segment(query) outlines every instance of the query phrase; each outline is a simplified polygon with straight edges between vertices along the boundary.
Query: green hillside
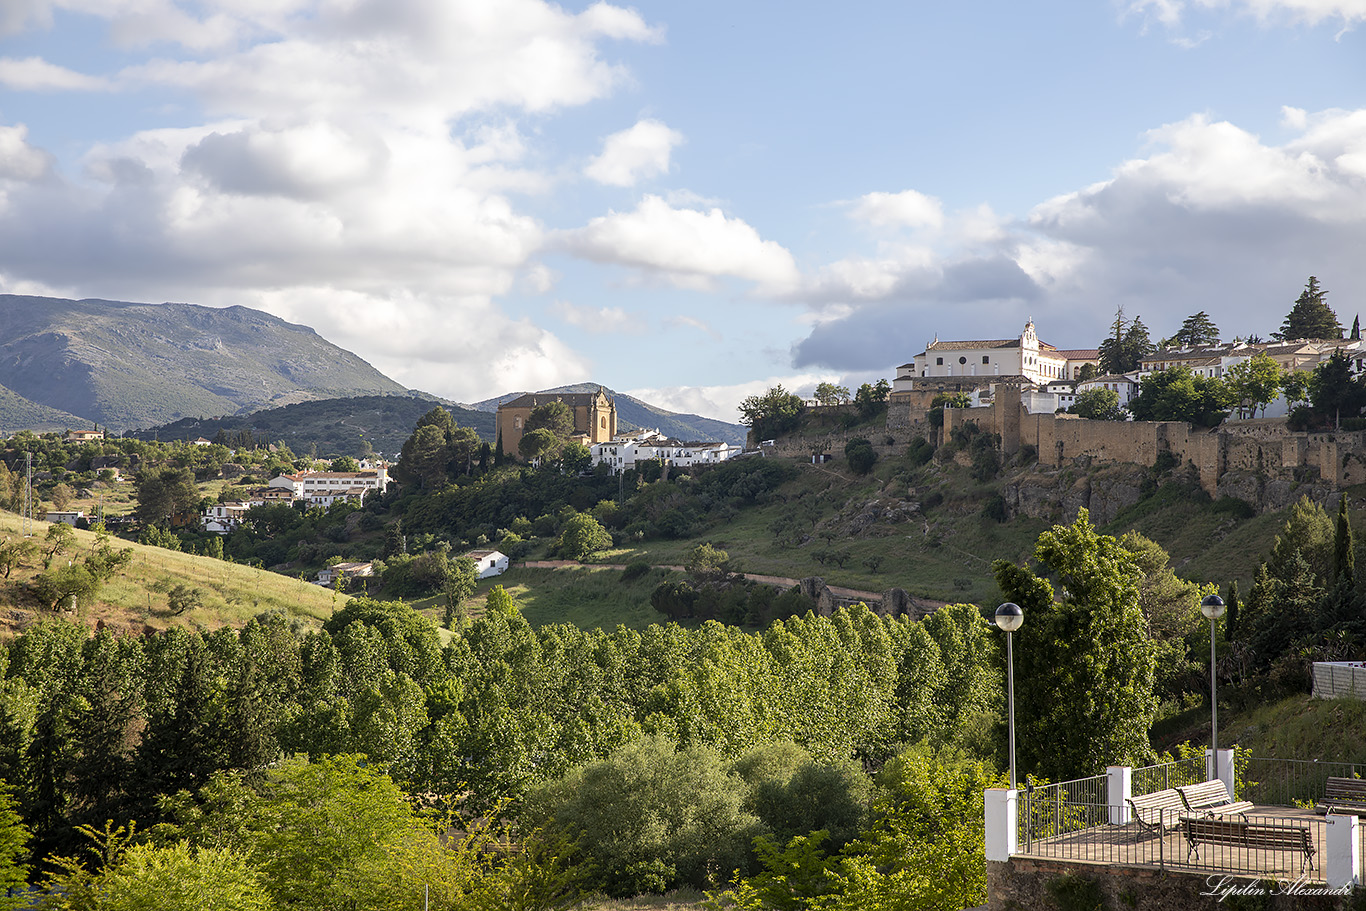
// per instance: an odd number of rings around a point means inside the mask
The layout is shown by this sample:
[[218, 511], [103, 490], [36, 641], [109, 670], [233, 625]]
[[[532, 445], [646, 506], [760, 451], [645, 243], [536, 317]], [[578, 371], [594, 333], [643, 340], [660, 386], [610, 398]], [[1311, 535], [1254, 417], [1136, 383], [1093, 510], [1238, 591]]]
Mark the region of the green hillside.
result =
[[496, 435], [496, 415], [467, 409], [436, 397], [413, 392], [404, 394], [326, 399], [298, 403], [248, 414], [205, 418], [193, 417], [150, 428], [133, 431], [129, 435], [140, 439], [167, 441], [192, 440], [199, 437], [214, 440], [220, 431], [230, 436], [248, 432], [259, 442], [284, 443], [298, 455], [316, 452], [317, 457], [360, 456], [375, 452], [394, 459], [420, 417], [439, 403], [451, 411], [459, 426], [473, 428], [485, 441], [494, 442]]

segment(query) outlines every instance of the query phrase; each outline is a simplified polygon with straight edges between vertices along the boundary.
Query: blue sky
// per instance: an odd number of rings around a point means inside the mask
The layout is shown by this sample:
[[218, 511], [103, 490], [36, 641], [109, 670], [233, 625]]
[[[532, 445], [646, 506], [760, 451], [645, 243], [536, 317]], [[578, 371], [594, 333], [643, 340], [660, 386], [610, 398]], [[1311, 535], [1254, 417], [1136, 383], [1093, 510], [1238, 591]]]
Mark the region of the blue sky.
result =
[[934, 338], [1012, 337], [1032, 316], [1043, 338], [1062, 347], [1095, 347], [1121, 307], [1161, 338], [1197, 309], [1207, 309], [1226, 337], [1274, 332], [1310, 274], [1318, 275], [1345, 324], [1359, 311], [1366, 280], [1366, 0], [1128, 0], [1124, 2], [774, 3], [549, 4], [531, 0], [10, 0], [0, 5], [0, 292], [253, 306], [310, 326], [407, 385], [460, 400], [595, 380], [671, 408], [734, 420], [736, 402], [777, 382], [804, 392], [823, 379], [855, 384], [890, 375]]

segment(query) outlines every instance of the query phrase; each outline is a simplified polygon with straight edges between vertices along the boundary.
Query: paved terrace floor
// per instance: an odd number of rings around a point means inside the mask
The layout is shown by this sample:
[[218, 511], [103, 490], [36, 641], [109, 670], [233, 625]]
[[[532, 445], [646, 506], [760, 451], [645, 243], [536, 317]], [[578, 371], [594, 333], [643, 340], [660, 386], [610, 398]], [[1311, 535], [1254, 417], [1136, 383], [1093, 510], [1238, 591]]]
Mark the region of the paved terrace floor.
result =
[[[1238, 846], [1198, 844], [1198, 860], [1192, 855], [1188, 861], [1188, 842], [1179, 827], [1162, 837], [1131, 822], [1123, 825], [1101, 825], [1058, 836], [1025, 842], [1022, 835], [1017, 851], [1022, 856], [1079, 862], [1139, 866], [1157, 866], [1182, 872], [1219, 873], [1293, 880], [1301, 877], [1302, 852], [1294, 849], [1263, 849]], [[1323, 881], [1326, 829], [1324, 817], [1308, 809], [1267, 806], [1257, 806], [1247, 812], [1248, 822], [1308, 829], [1315, 849], [1313, 870], [1305, 866], [1303, 876], [1306, 881]], [[1366, 838], [1362, 852], [1366, 855]]]

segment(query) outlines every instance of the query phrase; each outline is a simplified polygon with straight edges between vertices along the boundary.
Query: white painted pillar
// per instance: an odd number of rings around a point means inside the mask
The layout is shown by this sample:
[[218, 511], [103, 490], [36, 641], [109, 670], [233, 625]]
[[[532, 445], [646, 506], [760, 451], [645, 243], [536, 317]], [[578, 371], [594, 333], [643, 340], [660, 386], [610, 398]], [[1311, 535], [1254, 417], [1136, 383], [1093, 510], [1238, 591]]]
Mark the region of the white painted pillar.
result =
[[[1230, 797], [1236, 800], [1233, 755], [1233, 749], [1219, 749], [1217, 757], [1213, 759], [1212, 771], [1209, 777], [1219, 779], [1223, 782]], [[1209, 757], [1210, 751], [1206, 750], [1207, 768], [1211, 768], [1211, 761]]]
[[1113, 825], [1127, 824], [1130, 820], [1130, 810], [1127, 801], [1132, 795], [1132, 768], [1127, 766], [1112, 766], [1107, 768], [1107, 804], [1109, 808], [1109, 822]]
[[1326, 842], [1324, 854], [1324, 872], [1327, 885], [1331, 889], [1361, 885], [1359, 818], [1355, 815], [1327, 815], [1326, 820]]
[[1018, 790], [1008, 789], [988, 789], [984, 792], [985, 810], [985, 856], [988, 861], [1005, 861], [1018, 851]]

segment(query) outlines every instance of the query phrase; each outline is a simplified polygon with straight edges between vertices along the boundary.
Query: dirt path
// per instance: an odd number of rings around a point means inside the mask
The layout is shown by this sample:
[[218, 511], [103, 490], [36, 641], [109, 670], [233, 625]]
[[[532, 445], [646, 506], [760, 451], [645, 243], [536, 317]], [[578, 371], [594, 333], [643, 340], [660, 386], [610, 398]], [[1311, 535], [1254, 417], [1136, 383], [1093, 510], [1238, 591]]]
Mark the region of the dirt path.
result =
[[[533, 568], [559, 569], [568, 568], [595, 568], [621, 571], [627, 568], [625, 564], [583, 564], [576, 561], [554, 560], [528, 561], [518, 565]], [[882, 592], [862, 591], [828, 584], [831, 593], [837, 598], [870, 602], [880, 602], [883, 596]], [[753, 573], [739, 573], [746, 580], [787, 588], [795, 587], [800, 580], [784, 577]], [[941, 607], [948, 603], [918, 596], [915, 601], [926, 606]], [[652, 565], [652, 569], [664, 569], [682, 572], [685, 567], [673, 565]]]

